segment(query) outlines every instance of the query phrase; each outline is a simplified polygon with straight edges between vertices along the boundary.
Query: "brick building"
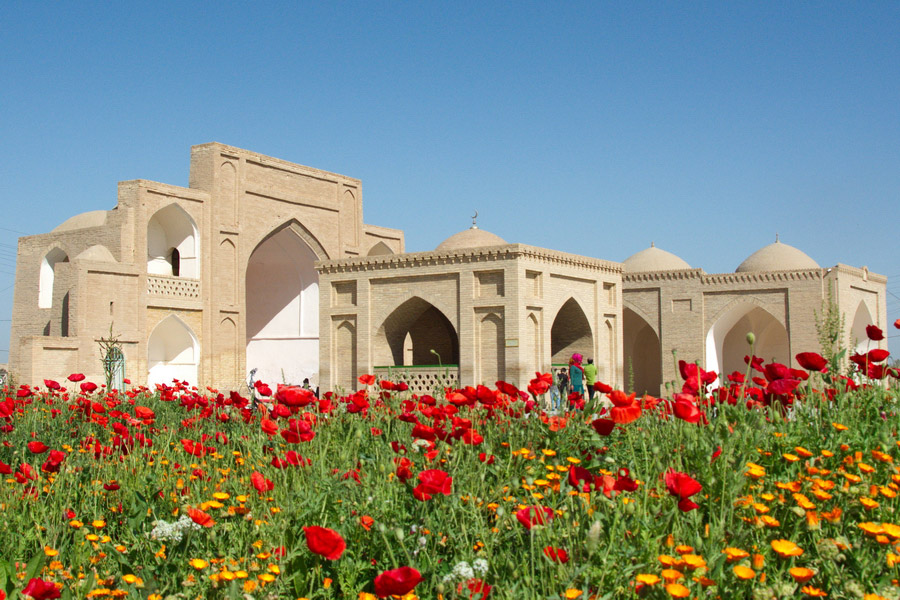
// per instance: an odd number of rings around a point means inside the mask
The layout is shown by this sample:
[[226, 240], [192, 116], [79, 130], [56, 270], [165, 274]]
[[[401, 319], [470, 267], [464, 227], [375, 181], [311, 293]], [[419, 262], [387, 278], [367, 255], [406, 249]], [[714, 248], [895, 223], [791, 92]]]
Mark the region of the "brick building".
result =
[[[97, 382], [104, 379], [103, 359], [114, 361], [114, 373], [135, 383], [162, 383], [177, 379], [224, 389], [238, 389], [253, 371], [263, 381], [299, 383], [305, 378], [325, 389], [354, 389], [359, 373], [383, 372], [404, 378], [422, 391], [443, 380], [492, 384], [501, 378], [523, 387], [534, 373], [564, 362], [576, 351], [596, 359], [603, 381], [653, 392], [675, 375], [671, 355], [719, 369], [731, 369], [747, 350], [739, 341], [751, 329], [758, 336], [758, 354], [790, 363], [795, 352], [817, 349], [814, 314], [831, 289], [849, 325], [847, 344], [864, 339], [865, 324], [886, 325], [886, 278], [841, 264], [825, 270], [800, 251], [778, 241], [754, 254], [732, 274], [708, 274], [653, 246], [620, 263], [513, 243], [474, 226], [449, 237], [430, 252], [405, 253], [402, 231], [363, 223], [361, 181], [216, 143], [192, 147], [188, 188], [142, 180], [120, 182], [116, 207], [73, 216], [49, 233], [19, 238], [9, 366], [17, 381], [33, 383], [81, 372]], [[111, 335], [119, 341], [121, 354], [105, 356], [100, 343]]]

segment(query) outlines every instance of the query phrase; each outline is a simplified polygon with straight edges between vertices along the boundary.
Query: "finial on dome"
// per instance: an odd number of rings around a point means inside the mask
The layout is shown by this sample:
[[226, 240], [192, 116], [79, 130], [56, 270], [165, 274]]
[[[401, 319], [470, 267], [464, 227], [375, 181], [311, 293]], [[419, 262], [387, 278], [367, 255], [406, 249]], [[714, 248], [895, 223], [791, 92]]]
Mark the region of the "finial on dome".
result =
[[655, 242], [653, 241], [651, 241], [651, 246], [649, 247], [654, 248], [655, 246]]
[[478, 216], [478, 212], [479, 211], [475, 210], [475, 214], [472, 218], [472, 225], [469, 229], [478, 229], [476, 222], [477, 216]]
[[779, 236], [779, 235], [776, 231], [775, 239], [775, 243], [780, 243]]

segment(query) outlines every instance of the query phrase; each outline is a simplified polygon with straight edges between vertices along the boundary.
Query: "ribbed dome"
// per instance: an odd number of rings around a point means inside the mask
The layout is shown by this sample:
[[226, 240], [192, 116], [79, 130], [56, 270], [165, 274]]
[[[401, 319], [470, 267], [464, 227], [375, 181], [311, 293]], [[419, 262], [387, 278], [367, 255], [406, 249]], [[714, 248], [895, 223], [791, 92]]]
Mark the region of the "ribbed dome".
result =
[[453, 235], [446, 239], [437, 246], [436, 251], [443, 251], [474, 248], [489, 246], [504, 245], [509, 243], [495, 234], [489, 232], [476, 227], [472, 227]]
[[820, 268], [818, 264], [804, 252], [792, 246], [779, 242], [776, 237], [776, 242], [766, 246], [753, 253], [738, 266], [735, 272], [796, 270], [815, 269]]
[[71, 217], [51, 231], [55, 232], [59, 232], [106, 225], [107, 210], [99, 210], [82, 213]]
[[626, 273], [680, 270], [691, 269], [690, 265], [678, 256], [664, 250], [657, 248], [651, 243], [650, 247], [634, 254], [623, 261]]

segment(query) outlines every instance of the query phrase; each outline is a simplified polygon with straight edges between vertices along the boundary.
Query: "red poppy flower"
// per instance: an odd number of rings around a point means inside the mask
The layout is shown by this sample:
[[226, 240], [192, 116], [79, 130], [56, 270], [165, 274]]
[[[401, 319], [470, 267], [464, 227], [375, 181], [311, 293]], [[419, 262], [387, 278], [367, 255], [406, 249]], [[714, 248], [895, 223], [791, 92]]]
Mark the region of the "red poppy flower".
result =
[[363, 374], [358, 379], [359, 383], [367, 386], [375, 384], [375, 376], [371, 374]]
[[685, 513], [698, 507], [693, 501], [689, 500], [690, 496], [699, 493], [702, 489], [702, 485], [687, 474], [670, 469], [665, 475], [665, 482], [667, 489], [671, 495], [679, 498], [678, 508]]
[[625, 424], [630, 423], [640, 418], [642, 410], [641, 411], [640, 403], [635, 400], [636, 393], [632, 392], [631, 394], [626, 396], [621, 390], [615, 390], [607, 395], [614, 405], [610, 411], [610, 415], [613, 421], [618, 424]]
[[817, 371], [824, 372], [828, 364], [827, 360], [819, 354], [814, 352], [804, 352], [796, 355], [796, 358], [799, 364], [805, 369], [812, 371]]
[[495, 455], [488, 455], [482, 451], [479, 455], [479, 459], [482, 463], [489, 464], [493, 464], [496, 459]]
[[267, 397], [271, 396], [272, 394], [271, 388], [266, 384], [261, 381], [257, 381], [253, 384], [256, 391], [260, 396]]
[[346, 548], [346, 543], [340, 534], [332, 529], [315, 526], [303, 527], [306, 538], [307, 546], [310, 551], [332, 561], [339, 559]]
[[880, 341], [884, 339], [884, 335], [881, 329], [875, 325], [866, 325], [866, 332], [869, 339], [873, 341]]
[[269, 491], [274, 489], [274, 485], [272, 481], [266, 478], [260, 473], [258, 471], [254, 471], [251, 476], [251, 483], [261, 496], [262, 495]]
[[550, 507], [532, 506], [519, 510], [516, 514], [516, 518], [527, 530], [531, 530], [536, 525], [543, 525], [549, 522], [554, 516], [554, 512]]
[[[701, 420], [703, 414], [693, 402], [683, 397], [677, 400], [674, 404], [673, 411], [676, 417], [689, 423], [695, 424]], [[681, 396], [686, 396], [685, 394], [681, 394]]]
[[889, 350], [884, 349], [880, 349], [876, 348], [878, 349], [873, 349], [868, 352], [868, 361], [871, 363], [876, 363], [884, 361], [890, 354]]
[[60, 598], [61, 594], [60, 589], [55, 583], [37, 578], [32, 578], [22, 591], [22, 595], [27, 596], [35, 600], [50, 600]]
[[897, 319], [894, 323], [894, 327], [898, 329], [900, 329], [900, 319]]
[[778, 379], [770, 382], [767, 387], [767, 392], [772, 394], [783, 395], [787, 395], [793, 392], [799, 385], [801, 383], [799, 379], [787, 378], [782, 379]]
[[595, 420], [591, 424], [597, 433], [603, 436], [609, 436], [612, 432], [616, 424], [615, 421], [610, 419], [600, 418]]
[[201, 510], [192, 508], [188, 508], [187, 512], [192, 521], [203, 527], [210, 528], [216, 523], [209, 514]]
[[513, 385], [504, 381], [497, 381], [495, 385], [498, 390], [502, 393], [507, 395], [516, 400], [519, 396], [519, 390]]
[[153, 410], [147, 407], [141, 406], [135, 406], [135, 416], [140, 419], [145, 420], [150, 420], [155, 419], [155, 414]]
[[459, 583], [457, 587], [457, 593], [460, 597], [465, 598], [464, 591], [466, 589], [469, 591], [468, 600], [487, 600], [487, 599], [492, 588], [493, 587], [481, 579], [475, 578], [471, 578], [464, 582]]
[[84, 380], [85, 379], [85, 375], [80, 373], [73, 373], [68, 376], [68, 380], [72, 382], [79, 382]]
[[593, 389], [598, 392], [602, 394], [607, 394], [613, 391], [613, 388], [607, 384], [597, 381], [593, 385]]
[[402, 596], [411, 592], [422, 579], [421, 573], [412, 567], [405, 566], [395, 569], [386, 571], [378, 575], [374, 580], [374, 589], [377, 596], [383, 598], [391, 595]]
[[27, 444], [27, 447], [30, 452], [34, 454], [42, 454], [48, 450], [48, 446], [40, 441], [32, 441]]
[[53, 380], [44, 379], [44, 383], [45, 385], [48, 389], [56, 391], [61, 390], [61, 387], [59, 383]]
[[89, 394], [95, 392], [98, 387], [96, 383], [90, 382], [84, 382], [80, 384], [81, 393]]
[[453, 479], [446, 472], [439, 469], [431, 469], [422, 471], [417, 475], [420, 482], [413, 491], [416, 498], [424, 501], [429, 499], [435, 494], [451, 495], [452, 491], [452, 483]]
[[543, 550], [543, 554], [549, 558], [553, 562], [564, 564], [569, 561], [569, 557], [567, 551], [561, 548], [555, 548], [548, 545]]

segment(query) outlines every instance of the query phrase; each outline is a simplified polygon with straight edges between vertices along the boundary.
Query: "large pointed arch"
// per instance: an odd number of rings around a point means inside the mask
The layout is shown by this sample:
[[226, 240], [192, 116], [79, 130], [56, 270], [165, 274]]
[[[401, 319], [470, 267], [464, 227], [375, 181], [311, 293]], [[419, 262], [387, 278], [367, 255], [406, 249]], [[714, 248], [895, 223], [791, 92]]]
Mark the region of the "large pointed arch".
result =
[[757, 303], [748, 299], [730, 304], [728, 308], [721, 313], [707, 332], [706, 341], [706, 370], [716, 370], [721, 376], [720, 381], [735, 371], [744, 372], [747, 367], [743, 357], [750, 354], [751, 348], [747, 341], [747, 333], [753, 333], [755, 338], [753, 353], [768, 362], [773, 361], [791, 365], [790, 343], [788, 333], [783, 323], [770, 312]]
[[875, 345], [870, 345], [866, 328], [869, 325], [873, 325], [875, 322], [869, 309], [864, 301], [860, 301], [854, 314], [853, 320], [850, 329], [850, 339], [851, 347], [855, 353], [865, 353]]
[[175, 276], [196, 279], [200, 278], [199, 241], [198, 228], [190, 215], [175, 202], [158, 210], [147, 223], [147, 272], [152, 275]]
[[298, 383], [308, 377], [313, 384], [318, 384], [319, 358], [319, 280], [315, 265], [316, 261], [328, 257], [320, 243], [298, 222], [290, 221], [264, 237], [255, 248], [248, 260], [245, 279], [246, 367], [248, 372], [256, 368], [256, 380]]
[[374, 346], [375, 355], [374, 359], [377, 366], [402, 366], [411, 359], [413, 365], [452, 364], [459, 364], [459, 340], [457, 331], [451, 322], [443, 312], [432, 304], [418, 296], [414, 296], [401, 304], [391, 312], [378, 329]]
[[198, 383], [199, 343], [191, 328], [175, 314], [166, 317], [155, 326], [148, 339], [148, 386], [152, 388], [156, 383], [171, 385], [174, 378], [194, 385]]
[[60, 262], [69, 262], [69, 258], [66, 252], [58, 247], [53, 247], [44, 257], [41, 262], [39, 278], [38, 308], [51, 308], [53, 303], [56, 266]]
[[551, 327], [551, 361], [555, 364], [567, 363], [573, 353], [580, 353], [587, 356], [593, 356], [594, 338], [591, 326], [584, 310], [574, 297], [570, 297], [560, 308], [555, 317]]
[[624, 355], [626, 375], [626, 381], [634, 383], [632, 391], [643, 394], [659, 395], [662, 382], [662, 360], [660, 340], [655, 330], [650, 323], [634, 310], [624, 306], [623, 311], [623, 321]]

